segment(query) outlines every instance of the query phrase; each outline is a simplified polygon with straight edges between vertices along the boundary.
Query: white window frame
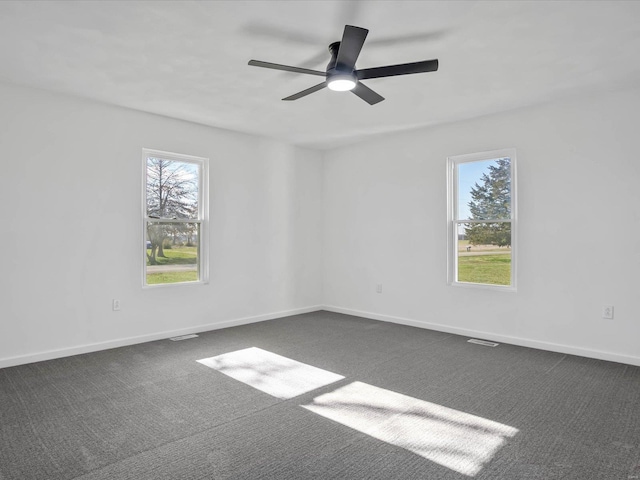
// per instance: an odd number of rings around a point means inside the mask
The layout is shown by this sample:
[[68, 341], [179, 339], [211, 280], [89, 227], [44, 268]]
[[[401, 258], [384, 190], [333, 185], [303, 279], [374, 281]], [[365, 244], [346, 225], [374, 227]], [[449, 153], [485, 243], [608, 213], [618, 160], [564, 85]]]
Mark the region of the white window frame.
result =
[[[447, 249], [447, 285], [515, 292], [517, 288], [517, 201], [516, 151], [515, 147], [497, 150], [452, 156], [447, 158], [447, 227], [448, 234]], [[482, 223], [511, 222], [511, 281], [509, 286], [463, 282], [459, 282], [457, 278], [458, 272], [458, 227], [460, 223]], [[511, 219], [489, 219], [478, 221], [472, 221], [457, 218], [459, 194], [458, 189], [458, 164], [497, 159], [506, 157], [510, 158], [511, 180]]]
[[[142, 284], [144, 288], [158, 288], [162, 287], [205, 284], [209, 282], [208, 240], [209, 206], [208, 186], [209, 180], [208, 168], [210, 163], [208, 158], [144, 148], [142, 148], [142, 165], [143, 169], [142, 180], [142, 237], [141, 241], [142, 253]], [[198, 235], [198, 281], [155, 284], [147, 284], [146, 265], [147, 254], [146, 241], [146, 230], [148, 222], [177, 223], [184, 223], [199, 224]], [[164, 219], [150, 218], [147, 214], [147, 161], [149, 157], [194, 164], [199, 166], [198, 185], [198, 217], [186, 219]]]

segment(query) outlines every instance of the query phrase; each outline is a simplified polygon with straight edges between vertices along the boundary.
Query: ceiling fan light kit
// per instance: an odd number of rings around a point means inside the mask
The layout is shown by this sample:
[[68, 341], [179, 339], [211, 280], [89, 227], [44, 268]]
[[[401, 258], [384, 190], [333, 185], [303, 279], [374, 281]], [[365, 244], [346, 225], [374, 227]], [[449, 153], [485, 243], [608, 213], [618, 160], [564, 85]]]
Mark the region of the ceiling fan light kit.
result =
[[355, 65], [368, 33], [368, 29], [347, 25], [344, 29], [342, 40], [331, 44], [329, 50], [331, 57], [325, 72], [321, 71], [254, 60], [250, 60], [248, 64], [254, 66], [292, 72], [325, 77], [325, 81], [288, 97], [281, 99], [287, 101], [296, 100], [327, 87], [334, 91], [351, 91], [359, 97], [371, 105], [381, 102], [384, 98], [363, 84], [361, 80], [366, 79], [438, 71], [438, 59], [410, 63], [356, 70]]
[[340, 74], [336, 74], [327, 80], [327, 87], [334, 91], [347, 91], [351, 90], [355, 88], [357, 82], [357, 78], [353, 75]]

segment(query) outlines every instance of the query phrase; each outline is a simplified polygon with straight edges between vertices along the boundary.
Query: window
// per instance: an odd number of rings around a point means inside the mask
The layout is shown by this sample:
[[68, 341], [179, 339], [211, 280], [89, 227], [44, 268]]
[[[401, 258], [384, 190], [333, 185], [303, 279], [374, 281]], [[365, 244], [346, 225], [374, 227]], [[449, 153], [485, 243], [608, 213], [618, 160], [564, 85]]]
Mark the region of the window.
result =
[[182, 283], [206, 283], [208, 279], [207, 260], [207, 250], [208, 184], [208, 159], [147, 149], [143, 149], [144, 180], [143, 193], [143, 237], [144, 265], [143, 284], [147, 286]]
[[480, 286], [508, 290], [516, 290], [516, 205], [515, 168], [516, 158], [514, 149], [495, 151], [448, 157], [448, 283], [454, 285]]

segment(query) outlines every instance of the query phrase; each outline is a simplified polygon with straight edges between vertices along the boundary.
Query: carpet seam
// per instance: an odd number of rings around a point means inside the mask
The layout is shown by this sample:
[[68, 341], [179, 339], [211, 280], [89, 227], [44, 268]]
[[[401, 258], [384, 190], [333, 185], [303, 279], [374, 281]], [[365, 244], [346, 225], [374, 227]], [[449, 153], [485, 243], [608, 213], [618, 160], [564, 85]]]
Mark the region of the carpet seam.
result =
[[276, 402], [263, 408], [242, 415], [210, 427], [206, 427], [189, 435], [184, 436], [159, 444], [147, 449], [138, 452], [132, 455], [104, 465], [95, 469], [89, 470], [81, 474], [81, 475], [70, 478], [69, 480], [75, 480], [80, 479], [88, 474], [97, 472], [111, 466], [118, 464], [135, 457], [169, 445], [204, 433], [208, 431], [213, 431], [217, 429], [256, 414], [258, 414], [276, 406], [292, 401], [294, 399], [281, 399]]

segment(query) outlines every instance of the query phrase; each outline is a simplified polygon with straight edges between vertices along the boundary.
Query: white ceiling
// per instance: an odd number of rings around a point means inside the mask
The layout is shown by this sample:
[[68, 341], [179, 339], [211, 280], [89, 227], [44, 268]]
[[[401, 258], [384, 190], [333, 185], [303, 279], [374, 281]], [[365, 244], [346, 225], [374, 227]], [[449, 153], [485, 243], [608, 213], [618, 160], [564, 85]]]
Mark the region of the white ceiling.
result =
[[[5, 1], [0, 2], [0, 80], [60, 92], [212, 126], [273, 137], [293, 144], [323, 149], [354, 142], [373, 135], [460, 120], [604, 89], [613, 89], [640, 83], [640, 2], [588, 1], [344, 1], [53, 1]], [[318, 83], [319, 78], [247, 66], [251, 59], [324, 70], [329, 58], [327, 46], [341, 37], [345, 23], [371, 30], [356, 66], [362, 68], [439, 58], [439, 72], [369, 80], [364, 82], [387, 99], [372, 107], [349, 92], [333, 92], [326, 89], [294, 102], [284, 102], [280, 99]]]

